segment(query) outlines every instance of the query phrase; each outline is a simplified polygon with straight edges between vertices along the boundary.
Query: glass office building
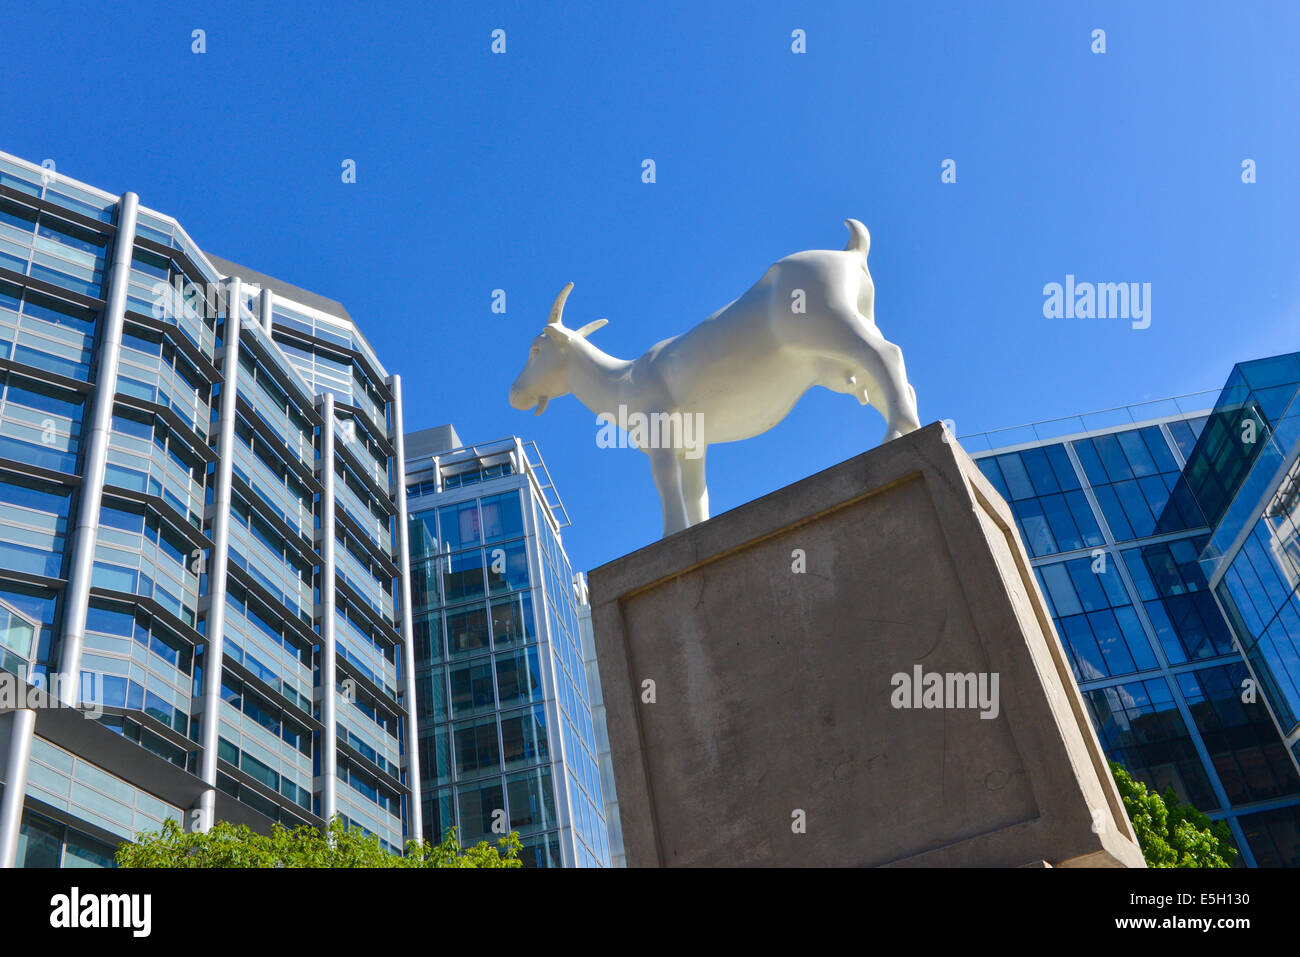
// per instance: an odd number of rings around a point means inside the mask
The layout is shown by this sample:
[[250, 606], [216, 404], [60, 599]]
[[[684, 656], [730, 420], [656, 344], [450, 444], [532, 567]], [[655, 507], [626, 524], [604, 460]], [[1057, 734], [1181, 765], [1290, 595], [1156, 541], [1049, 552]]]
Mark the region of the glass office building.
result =
[[961, 439], [963, 445], [1010, 505], [1102, 746], [1110, 758], [1159, 791], [1171, 786], [1181, 800], [1228, 824], [1243, 866], [1300, 866], [1300, 779], [1262, 693], [1256, 693], [1231, 624], [1215, 598], [1215, 580], [1201, 559], [1217, 535], [1214, 516], [1205, 511], [1205, 497], [1189, 480], [1209, 438], [1219, 432], [1209, 394]]
[[1212, 532], [1201, 557], [1205, 574], [1235, 630], [1252, 674], [1293, 760], [1300, 757], [1300, 546], [1297, 495], [1300, 472], [1300, 415], [1296, 400], [1300, 390], [1300, 354], [1288, 354], [1236, 365], [1219, 397], [1184, 473], [1184, 482], [1206, 516]]
[[604, 763], [591, 710], [600, 693], [590, 684], [594, 652], [584, 638], [585, 580], [572, 571], [559, 534], [569, 521], [535, 445], [513, 438], [464, 447], [450, 425], [407, 435], [406, 442], [420, 762], [426, 839], [436, 840], [454, 825], [465, 845], [518, 830], [525, 848], [525, 865], [543, 867], [610, 866], [612, 857], [607, 819], [614, 813], [606, 743]]
[[321, 824], [336, 813], [397, 849], [422, 830], [411, 703], [413, 643], [407, 587], [400, 381], [387, 373], [342, 305], [202, 252], [174, 218], [141, 207], [133, 192], [117, 197], [0, 153], [0, 866], [109, 864], [116, 844], [171, 817], [196, 830], [225, 819], [265, 831], [275, 822]]

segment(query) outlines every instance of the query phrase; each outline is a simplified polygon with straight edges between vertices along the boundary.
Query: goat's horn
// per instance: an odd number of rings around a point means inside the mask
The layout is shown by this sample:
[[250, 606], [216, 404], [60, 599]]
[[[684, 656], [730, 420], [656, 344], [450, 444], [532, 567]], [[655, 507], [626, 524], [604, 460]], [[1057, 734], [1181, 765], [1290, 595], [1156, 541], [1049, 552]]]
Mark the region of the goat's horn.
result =
[[565, 302], [569, 294], [572, 290], [574, 284], [571, 282], [566, 284], [557, 297], [551, 309], [548, 325], [553, 325], [562, 326], [561, 318]]

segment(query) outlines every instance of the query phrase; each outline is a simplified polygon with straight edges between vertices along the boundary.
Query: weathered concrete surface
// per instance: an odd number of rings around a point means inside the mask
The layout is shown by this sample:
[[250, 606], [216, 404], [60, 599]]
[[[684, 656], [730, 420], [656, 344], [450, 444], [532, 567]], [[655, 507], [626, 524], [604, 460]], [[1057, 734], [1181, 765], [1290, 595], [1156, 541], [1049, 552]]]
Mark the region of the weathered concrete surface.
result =
[[[628, 866], [1145, 866], [1006, 504], [940, 424], [935, 424], [594, 570], [589, 577], [595, 636]], [[893, 707], [895, 673], [911, 675], [918, 664], [926, 672], [998, 675], [998, 716], [982, 719], [978, 708], [905, 709]], [[795, 833], [800, 810], [807, 830]], [[807, 571], [794, 571], [802, 553]]]

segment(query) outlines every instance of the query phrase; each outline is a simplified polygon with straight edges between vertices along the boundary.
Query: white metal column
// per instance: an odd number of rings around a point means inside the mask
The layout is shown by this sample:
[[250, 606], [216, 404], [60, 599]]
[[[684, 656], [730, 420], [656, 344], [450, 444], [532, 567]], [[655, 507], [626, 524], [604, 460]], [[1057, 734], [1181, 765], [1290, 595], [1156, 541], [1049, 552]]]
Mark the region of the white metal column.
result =
[[259, 311], [260, 321], [268, 336], [272, 335], [273, 327], [273, 294], [271, 289], [264, 287], [260, 293], [259, 304]]
[[[398, 506], [398, 528], [401, 617], [401, 628], [405, 660], [404, 687], [406, 710], [407, 781], [410, 794], [409, 821], [409, 839], [423, 840], [422, 817], [422, 794], [418, 748], [419, 734], [416, 704], [415, 659], [411, 597], [410, 566], [401, 380], [397, 374], [388, 378], [392, 396], [393, 443], [395, 450], [395, 495]], [[433, 835], [433, 843], [437, 843], [440, 835]]]
[[226, 318], [224, 327], [221, 396], [213, 508], [212, 538], [213, 546], [208, 568], [208, 602], [202, 698], [200, 775], [207, 787], [200, 798], [198, 819], [192, 823], [197, 831], [208, 831], [215, 822], [215, 808], [221, 692], [224, 657], [224, 633], [229, 555], [230, 517], [232, 505], [232, 470], [239, 371], [242, 285], [238, 276], [228, 279]]
[[321, 684], [320, 689], [321, 719], [324, 730], [321, 742], [322, 799], [321, 815], [328, 823], [337, 813], [337, 666], [335, 636], [336, 575], [335, 542], [335, 477], [334, 396], [326, 391], [321, 397], [320, 406], [322, 418], [320, 452], [320, 479], [323, 490], [321, 500], [320, 551], [321, 558], [320, 589]]
[[138, 211], [138, 195], [128, 191], [120, 199], [117, 228], [108, 280], [108, 290], [96, 363], [97, 368], [89, 420], [83, 434], [84, 464], [71, 543], [71, 553], [65, 589], [59, 662], [52, 691], [61, 703], [74, 707], [80, 703], [80, 669], [96, 542], [106, 470], [108, 449]]
[[0, 732], [4, 732], [4, 723], [10, 724], [7, 754], [5, 762], [4, 790], [0, 802], [0, 868], [12, 868], [17, 866], [16, 858], [36, 717], [33, 709], [20, 709], [0, 718]]

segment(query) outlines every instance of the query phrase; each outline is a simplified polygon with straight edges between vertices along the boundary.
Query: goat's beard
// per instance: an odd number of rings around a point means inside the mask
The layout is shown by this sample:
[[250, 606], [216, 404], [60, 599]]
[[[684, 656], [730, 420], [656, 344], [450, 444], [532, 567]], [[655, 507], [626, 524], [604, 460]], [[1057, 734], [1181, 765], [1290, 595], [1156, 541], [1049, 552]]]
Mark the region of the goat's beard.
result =
[[535, 415], [540, 416], [545, 410], [549, 402], [549, 397], [541, 396], [538, 400]]

